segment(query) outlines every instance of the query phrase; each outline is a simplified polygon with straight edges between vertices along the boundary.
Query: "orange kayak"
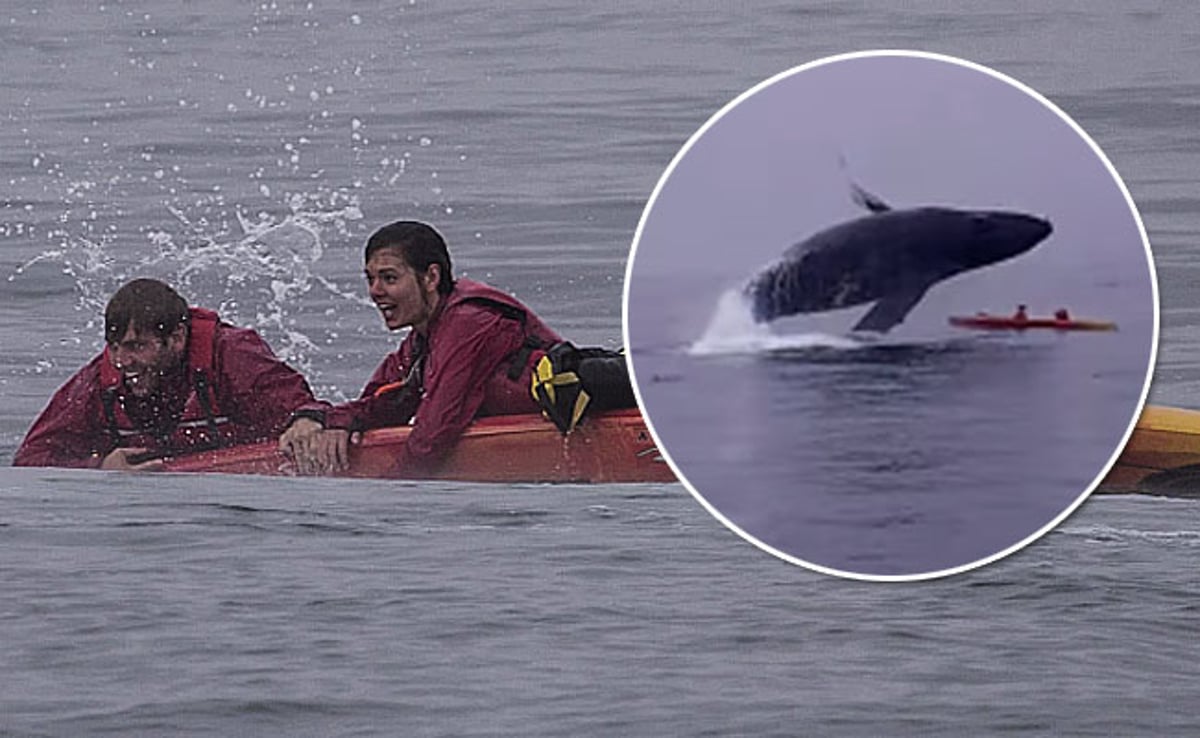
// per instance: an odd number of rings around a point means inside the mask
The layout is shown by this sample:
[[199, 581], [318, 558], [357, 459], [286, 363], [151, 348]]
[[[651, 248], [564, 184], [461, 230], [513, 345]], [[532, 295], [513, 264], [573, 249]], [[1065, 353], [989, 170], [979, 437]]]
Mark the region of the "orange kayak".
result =
[[[427, 476], [432, 479], [506, 483], [530, 482], [573, 483], [609, 483], [672, 482], [676, 479], [654, 443], [637, 408], [600, 413], [586, 418], [565, 438], [551, 422], [538, 415], [497, 416], [479, 419], [472, 424], [438, 472]], [[208, 451], [164, 460], [166, 471], [281, 476], [296, 475], [292, 465], [273, 441]], [[361, 442], [350, 447], [350, 469], [338, 476], [361, 478], [393, 478], [400, 476], [393, 465], [412, 428], [407, 426], [372, 430], [364, 433]]]
[[979, 313], [973, 316], [951, 316], [948, 320], [951, 325], [962, 328], [982, 330], [1010, 330], [1049, 329], [1063, 331], [1113, 331], [1117, 329], [1116, 324], [1112, 322], [1069, 318], [1065, 319], [1051, 317], [1045, 318], [1017, 318], [1013, 316], [1002, 316], [985, 313]]
[[1107, 476], [1096, 491], [1100, 493], [1142, 493], [1175, 496], [1200, 497], [1200, 411], [1173, 407], [1146, 405], [1126, 446]]

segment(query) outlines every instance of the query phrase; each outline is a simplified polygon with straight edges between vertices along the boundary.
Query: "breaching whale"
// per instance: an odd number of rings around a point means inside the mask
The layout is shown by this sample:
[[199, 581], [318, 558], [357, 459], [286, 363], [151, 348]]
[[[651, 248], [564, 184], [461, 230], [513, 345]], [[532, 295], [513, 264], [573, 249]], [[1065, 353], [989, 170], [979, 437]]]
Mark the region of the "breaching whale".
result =
[[755, 322], [763, 323], [794, 314], [824, 311], [877, 302], [855, 326], [854, 331], [886, 332], [901, 322], [932, 285], [958, 274], [1007, 260], [1033, 248], [1053, 231], [1046, 219], [1016, 212], [963, 210], [941, 207], [895, 209], [856, 185], [851, 185], [854, 201], [872, 213], [825, 229], [788, 249], [780, 260], [752, 277], [744, 288]]

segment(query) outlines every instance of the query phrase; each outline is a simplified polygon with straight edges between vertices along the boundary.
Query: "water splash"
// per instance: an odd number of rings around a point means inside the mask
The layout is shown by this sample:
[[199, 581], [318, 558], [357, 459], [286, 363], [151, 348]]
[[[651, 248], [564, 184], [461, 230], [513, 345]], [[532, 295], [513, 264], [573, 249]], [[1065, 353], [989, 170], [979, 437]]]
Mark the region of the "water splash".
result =
[[62, 274], [74, 283], [79, 295], [77, 310], [86, 311], [91, 317], [84, 328], [89, 331], [96, 329], [109, 295], [107, 285], [116, 280], [117, 267], [115, 257], [108, 251], [105, 241], [86, 237], [76, 237], [61, 248], [47, 250], [15, 268], [7, 278], [9, 282], [16, 282], [32, 268], [40, 264], [56, 264]]
[[305, 294], [319, 288], [334, 298], [369, 306], [367, 298], [341, 288], [313, 271], [315, 263], [320, 260], [330, 237], [351, 238], [350, 224], [363, 218], [356, 196], [334, 192], [322, 194], [291, 194], [286, 199], [287, 213], [260, 212], [252, 217], [235, 207], [231, 216], [227, 206], [205, 202], [186, 206], [166, 204], [175, 224], [145, 230], [146, 242], [139, 249], [123, 242], [118, 251], [112, 238], [62, 235], [62, 246], [47, 250], [19, 266], [7, 279], [17, 281], [35, 264], [52, 263], [74, 284], [78, 295], [77, 309], [90, 317], [80, 334], [95, 336], [98, 343], [103, 312], [111, 293], [126, 281], [139, 276], [154, 276], [174, 285], [191, 303], [215, 308], [226, 321], [262, 331], [280, 357], [308, 375], [312, 373], [312, 356], [318, 349], [315, 340], [294, 327], [291, 317]]
[[870, 345], [869, 341], [820, 333], [777, 335], [771, 332], [767, 325], [755, 322], [748, 302], [739, 289], [732, 289], [725, 292], [719, 300], [713, 316], [703, 336], [689, 347], [688, 354], [696, 356], [760, 353], [783, 350], [819, 347], [841, 349], [854, 349]]

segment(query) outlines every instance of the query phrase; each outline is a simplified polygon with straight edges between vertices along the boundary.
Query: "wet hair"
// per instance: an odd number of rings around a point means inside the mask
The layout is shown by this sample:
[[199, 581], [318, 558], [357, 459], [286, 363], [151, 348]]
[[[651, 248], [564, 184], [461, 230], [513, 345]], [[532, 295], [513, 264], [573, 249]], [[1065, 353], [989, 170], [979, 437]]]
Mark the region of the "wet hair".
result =
[[448, 295], [454, 287], [450, 256], [444, 239], [433, 227], [419, 221], [397, 221], [380, 228], [371, 235], [365, 247], [364, 261], [368, 261], [378, 251], [388, 248], [395, 250], [409, 267], [419, 275], [426, 273], [432, 263], [440, 266], [440, 278], [436, 289], [440, 295]]
[[136, 333], [151, 332], [164, 341], [181, 323], [186, 323], [188, 318], [188, 307], [186, 302], [176, 291], [166, 284], [155, 279], [141, 278], [125, 284], [112, 296], [105, 310], [105, 340], [110, 344], [115, 344], [124, 337], [131, 325]]

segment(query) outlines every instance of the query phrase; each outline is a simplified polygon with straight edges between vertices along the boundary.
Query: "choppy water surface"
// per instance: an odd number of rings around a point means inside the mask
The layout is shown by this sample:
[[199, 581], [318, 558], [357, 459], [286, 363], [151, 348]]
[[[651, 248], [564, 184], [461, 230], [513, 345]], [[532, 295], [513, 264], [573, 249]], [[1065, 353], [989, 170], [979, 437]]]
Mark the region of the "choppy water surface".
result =
[[[1126, 498], [1095, 499], [1039, 544], [981, 571], [920, 585], [882, 586], [836, 580], [779, 562], [748, 545], [714, 521], [680, 486], [563, 488], [124, 476], [7, 469], [0, 521], [3, 579], [0, 729], [16, 735], [730, 734], [915, 735], [1009, 732], [1193, 735], [1192, 567], [1200, 526], [1192, 502]], [[1018, 5], [984, 12], [900, 11], [885, 5], [830, 8], [620, 5], [590, 10], [540, 5], [509, 11], [450, 4], [217, 2], [198, 7], [139, 2], [9, 4], [0, 16], [0, 327], [1, 459], [7, 460], [51, 392], [99, 348], [98, 307], [124, 279], [143, 272], [175, 280], [189, 297], [259, 329], [330, 397], [353, 396], [394, 339], [360, 297], [360, 245], [375, 225], [399, 217], [429, 218], [448, 235], [458, 271], [512, 290], [578, 343], [619, 343], [624, 260], [643, 204], [673, 153], [712, 112], [750, 85], [805, 60], [858, 48], [916, 47], [967, 57], [1021, 78], [1073, 114], [1113, 159], [1140, 205], [1161, 268], [1164, 340], [1156, 399], [1186, 405], [1197, 386], [1191, 265], [1197, 258], [1196, 18], [1189, 8]], [[672, 319], [698, 335], [709, 315]]]
[[[705, 335], [688, 344], [670, 326], [657, 331], [660, 340], [632, 347], [642, 398], [662, 447], [698, 495], [746, 534], [780, 552], [818, 567], [867, 576], [925, 576], [988, 559], [1040, 533], [1076, 503], [1106, 468], [1136, 412], [1145, 378], [1147, 355], [1132, 351], [1120, 333], [1149, 331], [1150, 326], [1127, 326], [1119, 333], [971, 333], [943, 326], [937, 338], [875, 338], [754, 328], [730, 332], [721, 307]], [[693, 295], [673, 292], [669, 280], [650, 280], [649, 292], [666, 301], [695, 299]]]
[[16, 735], [425, 734], [945, 734], [1008, 732], [1187, 734], [1195, 727], [1189, 699], [1200, 671], [1188, 644], [1193, 627], [1195, 579], [1189, 566], [1200, 542], [1200, 514], [1191, 502], [1120, 498], [1096, 499], [1059, 531], [1004, 562], [949, 579], [904, 586], [852, 582], [819, 575], [768, 557], [730, 534], [673, 485], [637, 488], [441, 486], [301, 480], [282, 485], [240, 479], [122, 478], [104, 485], [86, 473], [15, 472], [3, 518], [3, 571], [8, 593], [0, 616], [7, 645], [0, 663], [14, 678], [3, 691], [3, 725]]

